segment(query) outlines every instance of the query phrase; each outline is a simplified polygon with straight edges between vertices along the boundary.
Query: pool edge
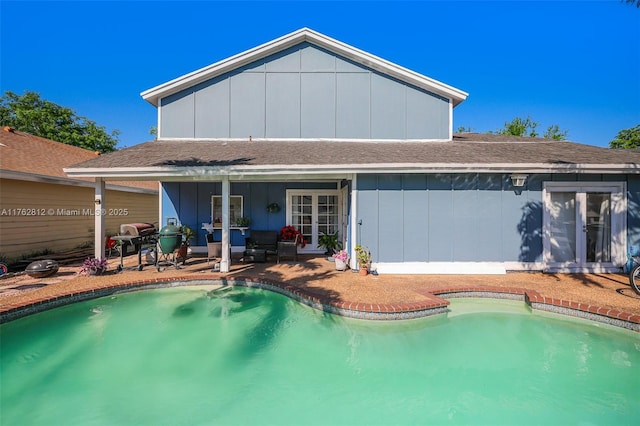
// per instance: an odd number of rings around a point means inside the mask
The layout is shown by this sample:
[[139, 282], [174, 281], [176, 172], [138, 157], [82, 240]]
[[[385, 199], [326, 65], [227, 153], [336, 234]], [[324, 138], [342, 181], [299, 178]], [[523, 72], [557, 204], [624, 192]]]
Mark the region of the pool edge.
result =
[[353, 302], [318, 296], [294, 286], [281, 282], [250, 277], [236, 277], [232, 279], [216, 277], [168, 277], [157, 279], [118, 283], [87, 290], [73, 292], [13, 305], [3, 306], [0, 310], [0, 324], [8, 322], [47, 310], [74, 303], [111, 295], [119, 292], [190, 285], [219, 284], [225, 286], [240, 286], [260, 288], [280, 293], [308, 306], [326, 312], [352, 318], [375, 320], [397, 320], [419, 318], [448, 312], [449, 298], [470, 297], [478, 297], [522, 300], [533, 309], [557, 313], [563, 315], [578, 317], [634, 331], [640, 333], [640, 315], [620, 311], [561, 299], [546, 297], [534, 290], [485, 286], [459, 286], [447, 288], [434, 289], [419, 293], [427, 298], [427, 301], [406, 303], [384, 304]]

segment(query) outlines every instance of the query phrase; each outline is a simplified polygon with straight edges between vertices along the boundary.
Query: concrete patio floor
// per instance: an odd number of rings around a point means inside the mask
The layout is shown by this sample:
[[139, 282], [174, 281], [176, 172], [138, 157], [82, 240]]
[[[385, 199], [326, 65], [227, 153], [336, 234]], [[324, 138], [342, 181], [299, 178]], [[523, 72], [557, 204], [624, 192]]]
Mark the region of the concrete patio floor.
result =
[[145, 266], [142, 271], [126, 269], [137, 264], [137, 256], [129, 256], [125, 259], [125, 270], [117, 274], [115, 270], [120, 262], [119, 258], [111, 258], [109, 270], [102, 276], [79, 276], [80, 265], [61, 267], [58, 273], [50, 277], [37, 279], [24, 274], [0, 279], [0, 312], [70, 294], [80, 293], [107, 286], [123, 286], [129, 283], [175, 280], [239, 280], [244, 279], [278, 283], [297, 289], [303, 294], [323, 300], [356, 302], [360, 304], [397, 305], [425, 304], [434, 298], [430, 291], [435, 289], [469, 287], [480, 288], [521, 289], [537, 292], [541, 296], [629, 314], [633, 316], [634, 322], [640, 322], [640, 297], [630, 287], [627, 276], [622, 274], [572, 274], [508, 273], [504, 275], [378, 275], [361, 276], [353, 271], [336, 271], [333, 263], [324, 257], [301, 256], [297, 262], [289, 261], [278, 264], [273, 262], [244, 264], [235, 259], [230, 272], [225, 274], [212, 272], [213, 262], [209, 263], [205, 258], [193, 257], [178, 269], [170, 266], [159, 272], [152, 266]]

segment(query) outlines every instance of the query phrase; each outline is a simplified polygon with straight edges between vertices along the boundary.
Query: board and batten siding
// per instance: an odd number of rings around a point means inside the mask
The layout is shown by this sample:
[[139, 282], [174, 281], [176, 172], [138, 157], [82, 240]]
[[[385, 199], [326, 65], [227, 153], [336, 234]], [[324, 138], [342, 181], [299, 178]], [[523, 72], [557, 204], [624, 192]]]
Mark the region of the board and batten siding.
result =
[[529, 175], [525, 186], [520, 190], [513, 187], [508, 174], [471, 174], [423, 174], [357, 175], [357, 203], [358, 243], [370, 248], [374, 262], [507, 262], [533, 264], [541, 262], [543, 253], [542, 235], [543, 219], [542, 189], [544, 181], [627, 181], [627, 233], [629, 245], [640, 245], [640, 178], [630, 175], [597, 175], [551, 174]]
[[[0, 221], [0, 255], [9, 260], [45, 250], [56, 252], [75, 248], [81, 245], [93, 242], [95, 225], [94, 216], [86, 213], [94, 208], [94, 188], [4, 179], [0, 179], [2, 198]], [[108, 235], [118, 234], [120, 224], [125, 223], [146, 222], [155, 223], [158, 219], [158, 194], [153, 194], [119, 191], [107, 189], [106, 194], [106, 230]], [[28, 214], [32, 208], [36, 210], [36, 215], [23, 215], [18, 210], [23, 210]]]
[[[323, 189], [336, 189], [337, 182], [231, 182], [230, 187], [231, 196], [243, 196], [243, 217], [249, 218], [251, 222], [246, 236], [250, 236], [251, 230], [269, 230], [278, 231], [287, 224], [286, 219], [286, 190], [291, 189], [308, 189], [312, 190]], [[187, 225], [197, 232], [191, 245], [198, 246], [206, 246], [206, 231], [202, 230], [202, 223], [211, 223], [211, 195], [221, 195], [221, 182], [163, 182], [161, 194], [163, 208], [162, 213], [163, 221], [166, 225], [167, 218], [179, 218], [181, 225]], [[244, 246], [246, 237], [238, 231], [231, 231], [231, 243], [235, 246]], [[280, 212], [272, 213], [268, 212], [266, 208], [270, 203], [277, 203], [281, 208]], [[221, 240], [220, 231], [215, 231], [216, 240]]]
[[542, 255], [542, 241], [540, 231], [542, 227], [542, 207], [541, 202], [542, 176], [532, 176], [528, 181], [528, 187], [518, 194], [510, 184], [508, 174], [449, 174], [429, 175], [417, 174], [371, 175], [358, 175], [357, 183], [358, 217], [356, 222], [362, 221], [357, 233], [358, 243], [370, 248], [374, 262], [539, 262]]
[[308, 43], [303, 43], [162, 99], [160, 103], [160, 138], [281, 138], [409, 139], [450, 139], [450, 100], [379, 73]]

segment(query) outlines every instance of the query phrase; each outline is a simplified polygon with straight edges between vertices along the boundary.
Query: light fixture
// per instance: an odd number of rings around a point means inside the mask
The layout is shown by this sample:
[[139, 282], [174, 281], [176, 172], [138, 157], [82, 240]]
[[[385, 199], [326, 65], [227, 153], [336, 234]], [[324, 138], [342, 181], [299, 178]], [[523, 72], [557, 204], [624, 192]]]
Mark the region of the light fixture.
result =
[[100, 205], [101, 204], [101, 200], [99, 199], [95, 199], [95, 203], [96, 205]]
[[525, 184], [528, 175], [524, 174], [511, 174], [510, 178], [514, 187], [523, 187]]

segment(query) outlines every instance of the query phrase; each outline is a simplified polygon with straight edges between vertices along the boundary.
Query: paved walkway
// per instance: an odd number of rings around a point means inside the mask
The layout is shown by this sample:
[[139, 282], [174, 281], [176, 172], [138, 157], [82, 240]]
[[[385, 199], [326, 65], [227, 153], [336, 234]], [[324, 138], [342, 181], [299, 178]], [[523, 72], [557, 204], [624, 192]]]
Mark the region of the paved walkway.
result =
[[[267, 284], [272, 288], [312, 305], [323, 306], [337, 313], [358, 315], [369, 313], [395, 318], [411, 317], [415, 312], [446, 308], [448, 302], [440, 296], [455, 294], [513, 295], [540, 309], [551, 307], [581, 316], [609, 318], [626, 322], [640, 330], [640, 297], [629, 287], [627, 275], [618, 274], [576, 274], [509, 273], [505, 275], [398, 275], [362, 276], [351, 271], [335, 271], [333, 263], [322, 257], [304, 257], [298, 262], [245, 264], [235, 263], [230, 272], [225, 274], [211, 272], [213, 264], [202, 258], [192, 258], [180, 269], [169, 267], [159, 272], [152, 266], [146, 266], [142, 271], [132, 270], [114, 273], [120, 259], [110, 259], [110, 271], [99, 277], [77, 276], [78, 266], [61, 268], [56, 275], [43, 279], [36, 279], [23, 275], [0, 280], [0, 314], [5, 321], [28, 312], [75, 300], [107, 294], [123, 289], [165, 284], [175, 280], [186, 281], [217, 280], [224, 283], [243, 285]], [[137, 260], [133, 255], [126, 259], [125, 267], [134, 265]]]

